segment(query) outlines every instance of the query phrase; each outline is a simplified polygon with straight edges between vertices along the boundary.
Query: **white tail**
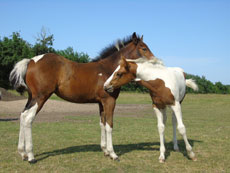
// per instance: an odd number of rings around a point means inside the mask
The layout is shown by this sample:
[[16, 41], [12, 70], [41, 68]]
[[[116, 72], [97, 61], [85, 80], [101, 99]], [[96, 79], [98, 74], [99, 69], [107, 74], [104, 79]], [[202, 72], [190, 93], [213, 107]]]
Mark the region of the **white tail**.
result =
[[198, 86], [195, 81], [196, 80], [190, 79], [186, 79], [186, 86], [193, 89], [194, 91], [198, 91], [199, 90]]
[[25, 78], [26, 73], [27, 69], [27, 66], [30, 61], [30, 59], [24, 59], [15, 64], [14, 68], [13, 69], [10, 74], [9, 79], [12, 86], [14, 86], [14, 88], [19, 92], [23, 92], [26, 88], [27, 90], [27, 86], [24, 80]]

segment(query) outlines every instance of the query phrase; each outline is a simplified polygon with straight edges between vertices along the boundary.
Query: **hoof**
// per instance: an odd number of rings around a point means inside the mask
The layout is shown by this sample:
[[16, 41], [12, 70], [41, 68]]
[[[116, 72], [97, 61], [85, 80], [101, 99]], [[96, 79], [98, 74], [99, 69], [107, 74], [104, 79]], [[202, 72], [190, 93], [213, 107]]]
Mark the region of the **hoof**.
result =
[[176, 152], [179, 152], [179, 148], [177, 148], [173, 150]]
[[22, 158], [23, 161], [28, 161], [28, 156], [25, 156], [23, 157]]
[[111, 153], [110, 154], [110, 158], [115, 161], [115, 160], [119, 160], [119, 157], [113, 152]]
[[159, 163], [165, 163], [165, 159], [159, 159]]
[[191, 160], [196, 161], [198, 160], [196, 159], [198, 158], [194, 157], [192, 158], [191, 159]]
[[104, 153], [105, 158], [106, 157], [110, 156], [110, 154], [108, 153]]
[[115, 161], [120, 162], [120, 161], [119, 157], [114, 158], [110, 157], [111, 159]]
[[35, 159], [28, 161], [30, 164], [34, 164], [38, 161]]

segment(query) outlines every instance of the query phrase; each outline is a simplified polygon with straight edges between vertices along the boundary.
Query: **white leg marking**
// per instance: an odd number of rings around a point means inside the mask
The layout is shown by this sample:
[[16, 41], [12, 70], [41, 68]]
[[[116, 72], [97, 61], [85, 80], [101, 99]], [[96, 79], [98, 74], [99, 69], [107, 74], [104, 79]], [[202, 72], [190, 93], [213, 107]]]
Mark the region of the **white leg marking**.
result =
[[106, 143], [106, 127], [105, 126], [101, 121], [100, 119], [101, 134], [101, 148], [106, 156], [110, 154], [109, 153], [107, 150]]
[[174, 149], [175, 151], [179, 151], [179, 149], [177, 141], [176, 130], [177, 122], [176, 117], [173, 111], [172, 115], [172, 119], [173, 129], [173, 141]]
[[106, 130], [107, 144], [107, 150], [109, 153], [110, 157], [114, 160], [118, 159], [118, 157], [115, 153], [113, 148], [112, 139], [112, 129], [108, 123], [106, 123]]
[[24, 125], [24, 121], [23, 117], [24, 119], [24, 113], [25, 115], [28, 111], [26, 109], [25, 111], [21, 113], [20, 120], [20, 129], [19, 136], [18, 147], [18, 151], [24, 161], [25, 160], [27, 159], [27, 155], [25, 151], [25, 140]]
[[35, 117], [38, 106], [37, 102], [35, 105], [28, 110], [26, 111], [22, 114], [23, 116], [24, 136], [25, 134], [25, 150], [27, 154], [28, 158], [28, 161], [30, 161], [34, 160], [33, 150], [32, 137], [32, 132], [31, 127], [32, 129], [32, 123]]
[[158, 125], [158, 130], [160, 138], [160, 151], [159, 162], [162, 163], [165, 161], [165, 153], [164, 138], [164, 132], [165, 126], [163, 122], [163, 110], [159, 110], [158, 108], [154, 107], [154, 110], [157, 117]]
[[[166, 125], [167, 117], [166, 112], [166, 108], [162, 110], [163, 117], [163, 121], [165, 127]], [[164, 136], [164, 144], [165, 142], [165, 134]]]
[[42, 59], [45, 54], [41, 54], [43, 55], [39, 55], [32, 58], [32, 60], [36, 63], [41, 59]]
[[188, 151], [188, 156], [193, 160], [195, 161], [196, 160], [194, 152], [193, 153], [192, 148], [188, 141], [186, 133], [186, 129], [184, 125], [182, 120], [182, 116], [181, 107], [179, 102], [176, 102], [174, 106], [171, 106], [172, 109], [176, 117], [178, 126], [177, 127], [179, 132], [183, 137], [186, 147], [187, 153]]

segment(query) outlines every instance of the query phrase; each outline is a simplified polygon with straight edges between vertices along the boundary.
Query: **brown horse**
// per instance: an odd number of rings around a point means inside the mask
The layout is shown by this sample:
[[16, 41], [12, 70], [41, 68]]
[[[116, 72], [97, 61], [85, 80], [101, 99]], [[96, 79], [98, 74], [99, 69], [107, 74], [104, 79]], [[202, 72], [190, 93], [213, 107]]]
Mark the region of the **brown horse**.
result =
[[115, 90], [113, 93], [107, 93], [103, 88], [104, 83], [117, 67], [121, 56], [121, 54], [130, 59], [135, 59], [141, 56], [151, 60], [154, 56], [147, 46], [143, 41], [143, 37], [139, 38], [135, 33], [130, 37], [126, 38], [122, 44], [120, 43], [116, 45], [117, 48], [111, 46], [102, 51], [101, 55], [92, 62], [83, 64], [74, 62], [64, 58], [64, 57], [51, 53], [37, 56], [31, 59], [24, 59], [17, 63], [10, 74], [10, 81], [17, 91], [22, 92], [27, 89], [28, 93], [28, 101], [20, 117], [20, 126], [18, 150], [24, 161], [28, 159], [29, 163], [36, 163], [32, 149], [32, 135], [31, 133], [32, 123], [36, 115], [50, 96], [54, 93], [60, 97], [68, 101], [78, 103], [99, 103], [101, 134], [101, 147], [104, 152], [104, 154], [109, 156], [114, 160], [118, 158], [113, 149], [112, 140], [113, 114], [116, 100], [119, 94], [120, 89]]

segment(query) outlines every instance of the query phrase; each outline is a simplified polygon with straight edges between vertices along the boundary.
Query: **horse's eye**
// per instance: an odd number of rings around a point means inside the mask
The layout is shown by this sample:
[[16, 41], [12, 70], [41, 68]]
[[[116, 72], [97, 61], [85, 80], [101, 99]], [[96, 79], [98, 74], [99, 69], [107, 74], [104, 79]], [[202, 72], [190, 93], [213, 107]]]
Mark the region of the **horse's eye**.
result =
[[147, 48], [142, 48], [143, 51], [147, 51]]
[[122, 76], [122, 73], [117, 73], [117, 76], [120, 77]]

